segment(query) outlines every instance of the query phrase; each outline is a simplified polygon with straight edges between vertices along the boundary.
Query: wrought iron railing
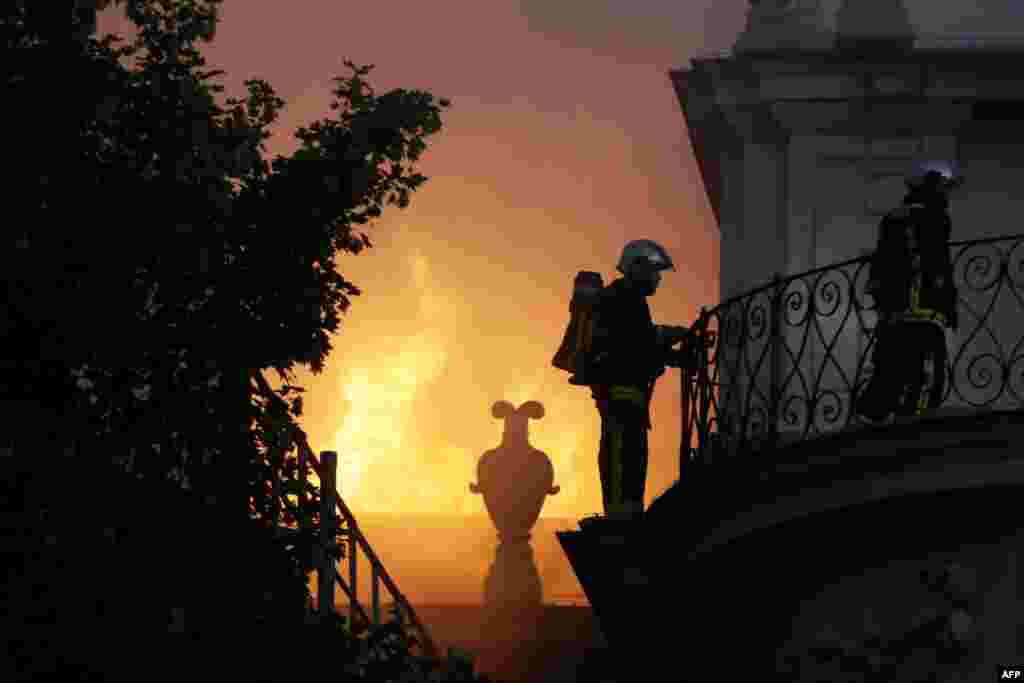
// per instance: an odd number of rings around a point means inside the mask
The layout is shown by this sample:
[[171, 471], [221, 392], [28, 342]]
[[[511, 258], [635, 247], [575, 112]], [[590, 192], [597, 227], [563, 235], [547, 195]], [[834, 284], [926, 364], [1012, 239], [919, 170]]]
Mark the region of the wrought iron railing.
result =
[[[336, 483], [337, 453], [323, 450], [319, 459], [310, 447], [302, 431], [296, 434], [298, 462], [298, 474], [302, 483], [299, 492], [303, 491], [309, 474], [316, 474], [320, 482], [320, 549], [318, 553], [317, 608], [322, 615], [334, 612], [335, 583], [339, 586], [349, 601], [349, 624], [363, 628], [382, 625], [380, 588], [382, 583], [391, 599], [391, 605], [419, 637], [420, 651], [429, 658], [437, 658], [439, 654], [433, 638], [372, 548], [362, 532], [353, 514], [337, 490]], [[300, 501], [292, 502], [282, 489], [276, 476], [273, 481], [273, 502], [272, 511], [275, 527], [279, 533], [287, 533], [296, 529], [297, 523], [279, 524], [282, 512], [287, 511], [293, 520], [298, 519], [297, 509], [303, 506]], [[358, 555], [360, 550], [369, 563], [371, 575], [371, 611], [369, 615], [358, 596], [357, 567]], [[339, 534], [347, 539], [348, 576], [346, 580], [338, 570], [337, 562], [328, 551], [334, 547], [335, 539], [331, 530], [337, 528], [336, 513], [340, 515], [343, 526]], [[273, 392], [260, 372], [252, 374], [260, 394], [268, 398]]]
[[[692, 329], [698, 339], [695, 368], [683, 374], [683, 441], [681, 467], [689, 460], [709, 461], [715, 457], [734, 456], [820, 436], [849, 426], [854, 401], [871, 376], [870, 362], [878, 316], [872, 305], [865, 304], [870, 255], [784, 278], [776, 277], [771, 283], [731, 299], [708, 311], [704, 310]], [[947, 330], [948, 353], [943, 407], [995, 410], [1024, 408], [1024, 234], [950, 243], [958, 305], [958, 330]]]

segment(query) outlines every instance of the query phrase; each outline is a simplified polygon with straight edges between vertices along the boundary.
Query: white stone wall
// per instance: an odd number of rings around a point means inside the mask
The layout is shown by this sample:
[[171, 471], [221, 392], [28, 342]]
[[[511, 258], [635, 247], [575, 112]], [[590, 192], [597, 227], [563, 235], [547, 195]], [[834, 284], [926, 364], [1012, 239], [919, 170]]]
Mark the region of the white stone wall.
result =
[[725, 300], [743, 291], [745, 261], [743, 244], [744, 236], [743, 226], [745, 221], [744, 183], [745, 177], [741, 147], [721, 149], [721, 202], [719, 226], [720, 230], [720, 263], [721, 298]]
[[965, 139], [960, 141], [958, 152], [967, 183], [958, 191], [950, 205], [954, 226], [953, 241], [985, 238], [1013, 233], [1024, 234], [1024, 141], [986, 141]]

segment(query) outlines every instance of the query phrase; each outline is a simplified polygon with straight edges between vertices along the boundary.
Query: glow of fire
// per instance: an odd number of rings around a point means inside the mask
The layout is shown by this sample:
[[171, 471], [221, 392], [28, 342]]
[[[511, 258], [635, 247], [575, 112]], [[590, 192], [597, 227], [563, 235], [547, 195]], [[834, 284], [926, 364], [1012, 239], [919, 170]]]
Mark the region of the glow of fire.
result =
[[377, 512], [393, 512], [397, 503], [404, 513], [422, 507], [407, 499], [417, 489], [428, 495], [436, 485], [426, 490], [417, 470], [418, 459], [408, 452], [405, 425], [409, 422], [418, 388], [437, 379], [445, 367], [448, 340], [444, 329], [452, 327], [452, 306], [430, 290], [430, 270], [426, 257], [415, 251], [410, 262], [415, 290], [420, 292], [418, 332], [403, 341], [397, 353], [378, 356], [375, 369], [355, 368], [343, 380], [342, 393], [351, 409], [344, 417], [331, 442], [340, 455], [338, 486], [346, 501], [362, 510]]
[[[470, 450], [443, 441], [428, 445], [432, 451], [429, 461], [410, 444], [415, 433], [414, 412], [418, 391], [441, 378], [449, 357], [449, 339], [457, 311], [457, 298], [444, 296], [433, 283], [428, 258], [414, 251], [409, 262], [413, 289], [419, 295], [418, 318], [411, 327], [418, 331], [399, 341], [397, 352], [379, 353], [372, 362], [351, 368], [340, 378], [342, 393], [350, 408], [325, 446], [338, 452], [338, 490], [355, 513], [440, 515], [486, 515], [482, 497], [468, 493], [468, 483], [476, 480], [476, 466], [481, 453], [499, 444], [503, 425], [481, 410], [479, 425], [466, 425], [470, 433], [485, 435], [478, 448]], [[507, 400], [516, 405], [528, 400], [539, 400], [545, 405], [546, 417], [531, 423], [531, 443], [550, 457], [561, 492], [546, 499], [542, 516], [578, 516], [583, 508], [599, 509], [599, 487], [597, 483], [596, 438], [586, 424], [595, 420], [591, 403], [579, 394], [579, 390], [565, 386], [562, 374], [542, 371], [492, 400]], [[592, 486], [583, 487], [584, 480], [574, 472], [577, 453], [593, 451]], [[468, 341], [459, 352], [471, 356], [475, 350]], [[556, 425], [576, 425], [576, 429], [558, 429]], [[456, 404], [450, 409], [461, 410], [463, 406]]]

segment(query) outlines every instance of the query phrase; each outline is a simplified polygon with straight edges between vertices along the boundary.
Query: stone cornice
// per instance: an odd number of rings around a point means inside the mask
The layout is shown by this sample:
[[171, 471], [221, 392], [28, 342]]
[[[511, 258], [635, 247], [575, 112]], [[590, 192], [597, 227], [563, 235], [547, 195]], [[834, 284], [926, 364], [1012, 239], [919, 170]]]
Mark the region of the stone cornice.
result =
[[[711, 116], [725, 122], [739, 137], [764, 141], [785, 133], [834, 132], [838, 134], [869, 134], [874, 128], [930, 129], [921, 133], [951, 131], [970, 121], [973, 102], [1015, 99], [1024, 101], [1024, 93], [1019, 76], [1004, 67], [975, 73], [964, 61], [925, 62], [918, 53], [902, 61], [888, 55], [873, 62], [836, 59], [834, 53], [827, 60], [824, 55], [800, 60], [774, 55], [756, 59], [747, 55], [733, 60], [696, 60], [690, 74], [685, 110], [690, 125], [707, 125]], [[987, 74], [979, 79], [977, 73]]]
[[[839, 60], [779, 58], [774, 55], [761, 59], [710, 60], [695, 61], [690, 72], [712, 85], [722, 98], [740, 101], [791, 99], [847, 98], [899, 94], [968, 97], [980, 99], [1024, 99], [1021, 76], [1016, 64], [983, 65], [961, 60], [941, 61], [885, 59], [871, 62]], [[1016, 54], [1017, 59], [1024, 58], [1023, 54]]]
[[929, 66], [942, 70], [963, 71], [988, 74], [999, 73], [1009, 76], [1019, 73], [1019, 62], [1024, 56], [1024, 47], [1014, 49], [920, 49], [903, 51], [853, 50], [764, 50], [735, 53], [717, 53], [713, 56], [695, 57], [690, 60], [692, 67], [720, 66], [728, 68], [751, 69], [753, 64], [762, 68], [771, 67], [801, 71], [811, 68], [821, 68], [840, 73], [855, 73], [873, 69], [880, 65]]

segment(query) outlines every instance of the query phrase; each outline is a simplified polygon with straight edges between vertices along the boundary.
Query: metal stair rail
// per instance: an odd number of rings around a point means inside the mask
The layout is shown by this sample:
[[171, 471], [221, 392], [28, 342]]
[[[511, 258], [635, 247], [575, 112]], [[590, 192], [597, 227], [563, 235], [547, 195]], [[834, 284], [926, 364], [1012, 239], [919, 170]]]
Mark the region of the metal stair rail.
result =
[[[361, 531], [353, 514], [337, 491], [336, 484], [337, 452], [322, 450], [320, 459], [314, 454], [302, 432], [298, 430], [296, 437], [299, 465], [299, 476], [304, 488], [310, 468], [320, 479], [320, 542], [321, 550], [318, 554], [318, 603], [320, 615], [326, 616], [334, 613], [334, 586], [335, 580], [349, 599], [350, 613], [350, 625], [356, 625], [357, 619], [364, 625], [380, 626], [380, 583], [384, 585], [401, 615], [418, 633], [423, 654], [435, 660], [439, 656], [435, 643], [406, 598], [401, 592]], [[359, 549], [363, 552], [371, 567], [371, 605], [372, 621], [358, 597], [357, 584], [357, 562]], [[339, 512], [347, 527], [340, 530], [340, 535], [347, 537], [348, 583], [338, 571], [336, 562], [329, 551], [334, 549], [335, 511]], [[298, 520], [297, 509], [281, 490], [279, 477], [273, 476], [273, 514], [275, 529], [286, 534], [292, 528], [276, 523], [282, 505]], [[260, 372], [252, 374], [262, 394], [270, 396], [273, 392]]]

